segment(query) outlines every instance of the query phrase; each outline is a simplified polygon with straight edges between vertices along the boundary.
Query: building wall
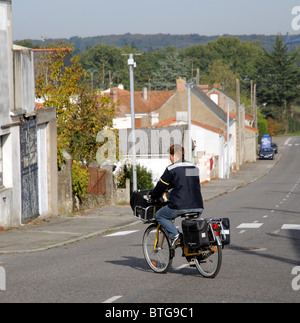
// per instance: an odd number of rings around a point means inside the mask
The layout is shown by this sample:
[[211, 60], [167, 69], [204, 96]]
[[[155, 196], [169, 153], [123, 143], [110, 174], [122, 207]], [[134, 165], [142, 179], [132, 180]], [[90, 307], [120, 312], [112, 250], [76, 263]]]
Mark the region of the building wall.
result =
[[246, 146], [245, 153], [245, 162], [256, 162], [257, 158], [257, 138], [258, 132], [254, 131], [257, 130], [253, 128], [253, 131], [251, 128], [251, 130], [246, 128], [245, 133], [245, 148]]
[[[41, 172], [45, 177], [43, 180], [39, 179], [43, 186], [47, 188], [48, 210], [47, 215], [58, 215], [58, 184], [57, 161], [57, 133], [56, 112], [56, 108], [48, 108], [38, 111], [37, 117], [37, 121], [38, 129], [44, 133], [37, 136], [44, 136], [44, 142], [46, 142], [46, 146], [44, 149], [46, 156], [42, 156], [43, 152], [39, 150], [40, 159], [45, 160], [46, 162], [46, 167], [44, 165], [44, 169], [46, 168], [46, 173]], [[41, 210], [44, 215], [46, 214], [45, 210], [47, 206], [44, 206]]]
[[4, 182], [3, 180], [4, 187], [0, 191], [0, 226], [6, 227], [13, 226], [19, 226], [21, 219], [21, 178], [20, 171], [16, 171], [21, 169], [20, 160], [20, 140], [19, 127], [15, 126], [10, 128], [10, 133], [4, 136], [3, 155], [3, 166]]
[[30, 49], [18, 46], [13, 46], [12, 37], [12, 22], [11, 1], [0, 1], [0, 135], [2, 139], [3, 165], [3, 186], [0, 187], [0, 227], [8, 227], [21, 225], [22, 219], [21, 162], [20, 125], [29, 118], [35, 119], [38, 127], [37, 135], [39, 143], [37, 153], [40, 170], [38, 178], [39, 194], [40, 195], [39, 212], [42, 215], [50, 214], [57, 215], [57, 146], [56, 115], [55, 108], [47, 109], [43, 111], [35, 112], [35, 94], [33, 53]]
[[[1, 1], [0, 2], [0, 62], [0, 123], [3, 124], [9, 123], [10, 119], [9, 117], [9, 113], [13, 106], [13, 77], [12, 70], [13, 72], [11, 47], [8, 45], [12, 43], [12, 30], [11, 23], [12, 21], [11, 4]], [[0, 136], [1, 134], [1, 128], [0, 130]]]
[[29, 113], [33, 113], [35, 106], [35, 98], [34, 67], [34, 60], [33, 51], [27, 48], [19, 46], [13, 46], [14, 60], [14, 78], [15, 82], [14, 86], [15, 90], [15, 110], [23, 110]]
[[[204, 123], [208, 125], [212, 125], [217, 128], [224, 130], [224, 122], [215, 116], [215, 114], [202, 102], [192, 93], [191, 96], [191, 120]], [[171, 97], [169, 101], [165, 104], [157, 111], [159, 114], [159, 122], [168, 119], [172, 116], [176, 115], [176, 112], [181, 111], [188, 111], [188, 101], [187, 88], [182, 88], [184, 89], [177, 90], [175, 94]]]

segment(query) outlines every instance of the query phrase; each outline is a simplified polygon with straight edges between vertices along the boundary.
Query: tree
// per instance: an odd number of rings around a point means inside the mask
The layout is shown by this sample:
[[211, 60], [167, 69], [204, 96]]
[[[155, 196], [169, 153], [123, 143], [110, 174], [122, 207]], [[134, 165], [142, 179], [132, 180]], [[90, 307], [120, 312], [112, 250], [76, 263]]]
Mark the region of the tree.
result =
[[208, 83], [211, 87], [216, 83], [220, 83], [222, 87], [222, 89], [228, 93], [229, 94], [234, 95], [235, 93], [235, 84], [237, 76], [237, 75], [234, 74], [229, 65], [223, 63], [219, 60], [215, 60], [211, 65], [209, 65], [208, 71], [206, 76], [204, 77], [203, 78], [203, 82]]
[[166, 49], [164, 57], [163, 57], [158, 61], [158, 65], [157, 69], [153, 73], [153, 77], [152, 86], [157, 90], [173, 90], [176, 86], [176, 79], [186, 77], [187, 75], [187, 61], [181, 57], [178, 52], [175, 48], [170, 47]]
[[119, 48], [115, 46], [110, 46], [102, 44], [99, 44], [90, 48], [81, 54], [82, 63], [84, 67], [90, 74], [93, 73], [93, 80], [94, 86], [105, 90], [106, 89], [116, 85], [124, 79], [128, 80], [129, 76], [127, 61], [127, 57], [122, 55], [123, 51]]
[[291, 116], [291, 108], [292, 104], [299, 96], [299, 89], [300, 73], [299, 69], [296, 65], [296, 61], [299, 57], [299, 51], [289, 53], [287, 48], [283, 42], [282, 37], [277, 36], [273, 52], [269, 53], [265, 49], [263, 54], [258, 61], [257, 66], [257, 94], [258, 102], [267, 104], [265, 110], [267, 109], [271, 110], [272, 108], [278, 111], [277, 119], [282, 119], [286, 134], [289, 130], [289, 119]]
[[98, 132], [102, 130], [104, 126], [112, 127], [112, 121], [114, 113], [114, 105], [110, 105], [110, 99], [103, 97], [99, 98], [96, 94], [84, 81], [87, 76], [81, 64], [78, 56], [71, 57], [73, 47], [63, 42], [60, 42], [55, 45], [55, 50], [50, 51], [40, 55], [38, 62], [36, 64], [36, 96], [43, 99], [45, 106], [56, 107], [57, 121], [58, 149], [58, 163], [60, 167], [63, 160], [63, 156], [62, 152], [64, 148], [72, 156], [74, 160], [88, 164], [96, 158], [96, 153], [102, 143], [97, 143], [96, 139]]
[[[137, 188], [142, 190], [143, 189], [152, 189], [154, 188], [152, 176], [152, 172], [147, 170], [147, 168], [139, 164], [137, 164]], [[133, 190], [133, 169], [132, 165], [128, 165], [126, 164], [122, 166], [122, 167], [119, 171], [117, 178], [118, 186], [120, 188], [125, 188], [126, 186], [126, 179], [130, 179], [130, 191], [132, 194]]]
[[17, 42], [15, 44], [20, 46], [29, 47], [27, 48], [37, 49], [41, 48], [41, 45], [36, 43], [33, 43], [33, 41], [28, 39], [24, 39], [26, 40], [15, 41]]

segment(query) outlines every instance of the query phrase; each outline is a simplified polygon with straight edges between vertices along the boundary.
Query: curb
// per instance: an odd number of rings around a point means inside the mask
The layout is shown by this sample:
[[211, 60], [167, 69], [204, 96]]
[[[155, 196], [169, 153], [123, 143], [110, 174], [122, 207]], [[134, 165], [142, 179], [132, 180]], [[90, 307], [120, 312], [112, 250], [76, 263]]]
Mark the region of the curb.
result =
[[1, 251], [0, 250], [0, 255], [15, 254], [35, 253], [36, 252], [43, 251], [51, 249], [62, 246], [68, 245], [83, 240], [98, 236], [108, 231], [114, 231], [126, 228], [127, 227], [140, 223], [140, 221], [137, 221], [130, 223], [117, 227], [110, 228], [97, 231], [87, 234], [81, 236], [77, 238], [70, 239], [62, 242], [56, 243], [51, 244], [44, 247], [37, 248], [33, 249], [21, 250]]

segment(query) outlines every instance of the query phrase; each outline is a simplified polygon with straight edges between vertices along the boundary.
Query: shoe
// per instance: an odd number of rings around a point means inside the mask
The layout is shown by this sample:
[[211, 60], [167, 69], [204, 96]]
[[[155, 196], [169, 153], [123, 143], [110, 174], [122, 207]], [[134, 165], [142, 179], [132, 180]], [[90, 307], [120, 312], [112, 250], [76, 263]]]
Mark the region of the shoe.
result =
[[175, 237], [175, 238], [171, 240], [171, 249], [175, 249], [178, 243], [179, 241], [180, 243], [180, 234], [178, 233]]
[[191, 267], [195, 267], [196, 266], [194, 258], [193, 260], [192, 258], [189, 262], [189, 266]]

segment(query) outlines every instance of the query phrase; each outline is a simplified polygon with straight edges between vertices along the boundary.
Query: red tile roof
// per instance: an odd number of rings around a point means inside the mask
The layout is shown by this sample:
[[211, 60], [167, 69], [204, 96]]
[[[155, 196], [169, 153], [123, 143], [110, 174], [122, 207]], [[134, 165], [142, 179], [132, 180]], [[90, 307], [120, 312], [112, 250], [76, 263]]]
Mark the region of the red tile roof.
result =
[[192, 119], [191, 123], [195, 125], [203, 128], [216, 133], [222, 134], [224, 131], [218, 128], [211, 126], [208, 125], [200, 122], [194, 121]]
[[[222, 134], [224, 131], [218, 128], [211, 126], [208, 125], [200, 122], [194, 121], [192, 119], [191, 124], [192, 124], [210, 131], [213, 132], [220, 134]], [[176, 122], [176, 120], [175, 115], [174, 117], [164, 120], [152, 126], [153, 127], [163, 127], [171, 125]]]
[[255, 128], [245, 125], [245, 129], [249, 131], [254, 132], [258, 134], [258, 130], [259, 129]]
[[176, 117], [175, 116], [168, 119], [166, 119], [152, 126], [153, 127], [161, 127], [168, 126], [174, 123], [175, 121], [176, 123]]
[[[164, 104], [168, 101], [175, 92], [176, 91], [148, 91], [146, 101], [143, 97], [143, 91], [135, 91], [134, 93], [135, 109], [135, 113], [148, 113], [156, 110], [160, 108]], [[129, 114], [131, 112], [130, 97], [130, 92], [128, 91], [117, 88], [113, 88], [115, 89], [111, 89], [110, 95], [114, 104], [115, 102], [120, 114], [121, 115]]]

